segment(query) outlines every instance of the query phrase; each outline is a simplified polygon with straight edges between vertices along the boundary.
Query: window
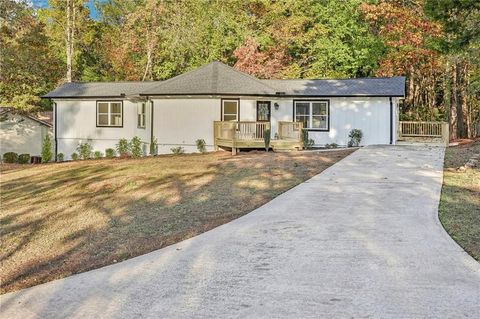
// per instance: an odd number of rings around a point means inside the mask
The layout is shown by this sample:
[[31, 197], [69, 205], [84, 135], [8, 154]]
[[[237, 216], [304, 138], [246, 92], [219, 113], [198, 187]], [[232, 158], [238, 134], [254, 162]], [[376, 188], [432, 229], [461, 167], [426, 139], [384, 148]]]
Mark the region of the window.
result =
[[304, 128], [315, 130], [322, 130], [329, 131], [329, 101], [294, 101], [294, 115], [295, 121], [303, 123]]
[[97, 104], [97, 126], [119, 127], [123, 127], [123, 106], [122, 102], [116, 101], [98, 101]]
[[222, 121], [237, 121], [239, 118], [239, 100], [222, 100]]
[[146, 103], [144, 102], [142, 102], [137, 104], [137, 127], [140, 128], [145, 128], [146, 124]]
[[257, 101], [257, 121], [264, 122], [268, 122], [270, 121], [271, 111], [271, 102], [269, 101]]

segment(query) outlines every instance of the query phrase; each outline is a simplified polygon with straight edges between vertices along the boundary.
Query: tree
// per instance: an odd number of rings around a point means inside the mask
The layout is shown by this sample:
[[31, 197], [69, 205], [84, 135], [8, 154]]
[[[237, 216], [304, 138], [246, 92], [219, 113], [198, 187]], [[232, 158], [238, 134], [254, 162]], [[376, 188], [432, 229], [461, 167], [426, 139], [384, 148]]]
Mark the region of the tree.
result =
[[476, 0], [427, 0], [425, 4], [425, 10], [428, 15], [442, 24], [446, 34], [440, 41], [442, 53], [446, 56], [445, 103], [449, 109], [450, 134], [453, 138], [460, 137], [471, 137], [474, 133], [473, 123], [480, 120], [480, 84], [479, 73], [480, 64], [479, 60], [480, 52], [480, 2]]
[[370, 22], [372, 31], [380, 37], [387, 47], [379, 62], [379, 67], [375, 74], [382, 76], [407, 75], [407, 95], [404, 106], [403, 113], [416, 120], [423, 119], [435, 120], [435, 108], [438, 104], [437, 98], [438, 84], [437, 80], [441, 74], [441, 62], [440, 55], [434, 44], [434, 40], [438, 39], [443, 36], [441, 26], [437, 23], [430, 21], [423, 12], [423, 0], [402, 1], [392, 0], [383, 0], [376, 4], [362, 4], [361, 8], [365, 15], [366, 20]]
[[48, 38], [45, 34], [45, 26], [40, 22], [33, 9], [26, 1], [5, 0], [0, 3], [0, 40], [1, 44], [0, 49], [0, 104], [13, 107], [22, 112], [31, 112], [39, 108], [49, 107], [46, 103], [41, 101], [39, 96], [54, 88], [60, 76], [60, 62], [50, 50]]
[[40, 17], [46, 26], [46, 34], [49, 38], [53, 49], [59, 58], [64, 62], [65, 72], [64, 80], [71, 83], [76, 77], [81, 75], [82, 71], [76, 68], [78, 62], [81, 57], [83, 52], [82, 48], [87, 47], [86, 39], [88, 39], [89, 33], [93, 23], [89, 16], [89, 11], [86, 4], [89, 0], [50, 0], [48, 8], [39, 10]]

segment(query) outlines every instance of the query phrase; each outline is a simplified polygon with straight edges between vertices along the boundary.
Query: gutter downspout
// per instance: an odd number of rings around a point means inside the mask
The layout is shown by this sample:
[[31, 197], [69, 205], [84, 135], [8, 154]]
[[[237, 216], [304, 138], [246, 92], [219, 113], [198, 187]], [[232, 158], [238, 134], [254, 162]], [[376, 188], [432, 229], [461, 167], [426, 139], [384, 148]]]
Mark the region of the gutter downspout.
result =
[[390, 107], [390, 145], [394, 144], [393, 143], [393, 104], [392, 97], [389, 97]]
[[[151, 140], [151, 144], [153, 144], [154, 140], [154, 105], [154, 101], [152, 100], [150, 100], [151, 108], [151, 137], [150, 135]], [[158, 153], [156, 151], [156, 144], [155, 146], [154, 144], [153, 149], [151, 145], [151, 147], [152, 148], [154, 153]], [[155, 155], [157, 154], [149, 154], [151, 155]]]
[[54, 128], [53, 126], [54, 133], [54, 141], [55, 145], [54, 150], [54, 154], [55, 162], [57, 162], [58, 145], [57, 136], [57, 103], [55, 102], [53, 102], [54, 110]]

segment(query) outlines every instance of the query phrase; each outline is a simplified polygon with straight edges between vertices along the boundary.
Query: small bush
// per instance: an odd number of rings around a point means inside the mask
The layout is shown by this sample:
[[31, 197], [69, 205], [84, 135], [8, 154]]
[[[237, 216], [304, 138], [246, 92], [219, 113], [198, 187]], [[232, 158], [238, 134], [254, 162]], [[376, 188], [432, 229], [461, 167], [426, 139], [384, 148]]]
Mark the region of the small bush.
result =
[[71, 154], [71, 159], [74, 161], [78, 160], [79, 157], [77, 153], [75, 152]]
[[197, 139], [196, 142], [197, 150], [201, 153], [206, 153], [206, 143], [204, 139]]
[[18, 163], [21, 164], [28, 164], [30, 161], [30, 154], [20, 154], [18, 157]]
[[86, 160], [91, 158], [92, 152], [93, 149], [91, 144], [87, 141], [88, 142], [80, 143], [77, 147], [77, 151], [79, 155], [80, 159]]
[[325, 148], [329, 149], [333, 149], [338, 148], [338, 144], [334, 143], [330, 143], [332, 144], [327, 144], [326, 143]]
[[64, 154], [62, 153], [58, 153], [57, 156], [57, 162], [63, 162], [64, 160]]
[[3, 162], [8, 163], [18, 163], [18, 154], [14, 152], [6, 152], [8, 153], [4, 153], [3, 158]]
[[265, 148], [268, 153], [269, 147], [270, 149], [270, 144], [271, 134], [269, 129], [266, 129], [264, 132], [263, 136], [264, 140]]
[[41, 153], [42, 163], [47, 163], [51, 161], [53, 156], [52, 149], [52, 143], [50, 137], [47, 135], [46, 135], [43, 141], [42, 145], [42, 149]]
[[157, 155], [158, 151], [157, 146], [157, 138], [154, 137], [150, 144], [150, 155]]
[[304, 129], [302, 131], [302, 140], [304, 147], [304, 149], [309, 149], [313, 147], [315, 142], [314, 141], [314, 140], [309, 138], [308, 130]]
[[178, 147], [171, 148], [172, 153], [176, 155], [183, 154], [185, 152], [183, 147], [180, 146]]
[[108, 148], [105, 150], [105, 154], [106, 158], [114, 158], [116, 155], [116, 151], [112, 148]]
[[138, 158], [142, 156], [143, 155], [142, 144], [142, 143], [139, 137], [135, 136], [136, 137], [133, 137], [130, 143], [130, 147], [131, 155], [133, 158]]
[[359, 129], [352, 129], [350, 132], [348, 137], [350, 138], [349, 142], [348, 143], [348, 147], [358, 147], [360, 144], [363, 134], [361, 130]]
[[14, 152], [6, 152], [8, 153], [4, 153], [3, 158], [4, 162], [7, 163], [17, 163], [18, 161], [18, 154]]
[[130, 146], [128, 140], [124, 138], [123, 138], [119, 140], [119, 141], [116, 145], [116, 150], [120, 157], [126, 157], [130, 156]]
[[100, 151], [94, 151], [93, 156], [95, 159], [99, 159], [103, 157], [103, 153]]

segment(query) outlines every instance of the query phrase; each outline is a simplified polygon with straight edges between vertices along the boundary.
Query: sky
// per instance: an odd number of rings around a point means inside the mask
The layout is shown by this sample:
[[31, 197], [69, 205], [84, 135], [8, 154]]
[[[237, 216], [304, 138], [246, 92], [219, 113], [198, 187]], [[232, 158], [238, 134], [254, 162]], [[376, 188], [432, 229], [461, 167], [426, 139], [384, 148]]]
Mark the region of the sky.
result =
[[[87, 7], [88, 5], [90, 12], [90, 17], [93, 19], [97, 19], [98, 17], [98, 13], [95, 9], [93, 4], [94, 0], [89, 0], [88, 3]], [[48, 0], [31, 0], [31, 1], [35, 7], [40, 8], [44, 8], [48, 7]]]

